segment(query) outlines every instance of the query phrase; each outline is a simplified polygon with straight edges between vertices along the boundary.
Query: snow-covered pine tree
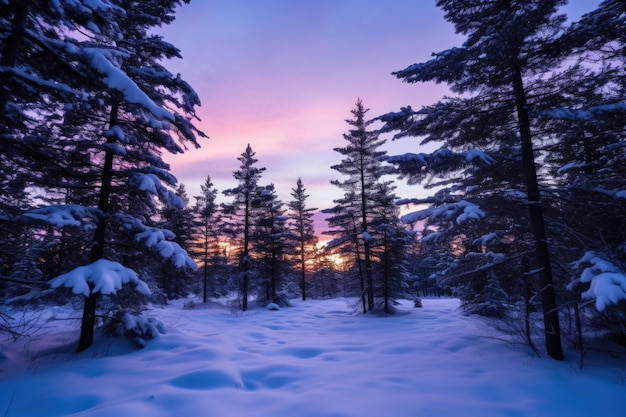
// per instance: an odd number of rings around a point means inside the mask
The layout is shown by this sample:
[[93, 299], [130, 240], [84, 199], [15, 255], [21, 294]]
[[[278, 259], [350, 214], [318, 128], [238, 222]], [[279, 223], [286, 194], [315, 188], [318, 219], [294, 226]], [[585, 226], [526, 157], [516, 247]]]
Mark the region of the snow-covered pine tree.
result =
[[317, 237], [315, 233], [313, 215], [319, 209], [306, 207], [306, 201], [309, 196], [306, 192], [304, 185], [300, 177], [296, 183], [296, 188], [292, 188], [291, 195], [294, 199], [287, 203], [290, 210], [289, 215], [291, 220], [290, 225], [292, 233], [296, 242], [295, 249], [295, 254], [299, 267], [299, 283], [302, 300], [306, 301], [306, 279], [307, 261], [312, 258], [307, 257], [307, 253], [313, 253], [317, 244]]
[[[200, 231], [199, 235], [202, 249], [198, 253], [203, 260], [203, 283], [202, 288], [203, 298], [203, 302], [207, 303], [207, 295], [209, 284], [209, 266], [217, 267], [221, 256], [221, 251], [219, 246], [220, 232], [220, 223], [221, 221], [219, 207], [217, 200], [218, 191], [215, 187], [211, 179], [210, 175], [207, 175], [204, 184], [201, 184], [201, 196], [195, 196], [196, 202], [194, 210], [198, 217], [198, 223]], [[210, 261], [213, 265], [208, 265]], [[218, 289], [213, 286], [214, 290]]]
[[292, 263], [289, 257], [293, 252], [293, 237], [287, 225], [288, 218], [284, 204], [278, 197], [274, 184], [259, 188], [259, 192], [253, 203], [254, 208], [252, 219], [254, 230], [252, 234], [253, 250], [256, 256], [254, 262], [258, 265], [257, 269], [260, 273], [264, 287], [258, 289], [265, 295], [264, 299], [271, 303], [284, 306], [288, 304], [288, 296], [284, 294], [284, 279], [292, 268]]
[[386, 153], [379, 148], [385, 143], [385, 139], [380, 139], [378, 133], [372, 130], [368, 130], [374, 120], [366, 120], [366, 114], [369, 110], [363, 104], [362, 100], [358, 99], [355, 107], [351, 112], [354, 118], [345, 120], [352, 127], [343, 136], [347, 143], [345, 147], [334, 148], [335, 151], [344, 157], [340, 163], [330, 167], [348, 178], [341, 180], [332, 180], [331, 183], [344, 191], [344, 198], [334, 200], [335, 206], [323, 211], [331, 215], [327, 220], [331, 230], [325, 233], [336, 237], [328, 244], [334, 247], [352, 247], [355, 255], [355, 265], [358, 269], [358, 273], [362, 288], [364, 300], [363, 311], [372, 310], [374, 306], [374, 286], [372, 272], [371, 250], [369, 237], [373, 231], [369, 226], [374, 210], [371, 197], [375, 190], [376, 185], [383, 175], [391, 173], [390, 167], [384, 165], [381, 159]]
[[[510, 187], [509, 192], [518, 194], [519, 202], [526, 202], [535, 246], [535, 260], [543, 306], [546, 347], [549, 355], [556, 359], [563, 359], [558, 312], [538, 183], [529, 111], [535, 111], [532, 85], [536, 81], [546, 87], [541, 78], [549, 74], [561, 65], [563, 57], [556, 48], [551, 48], [562, 30], [565, 17], [556, 14], [557, 8], [563, 4], [562, 0], [541, 1], [537, 0], [490, 2], [471, 4], [449, 0], [439, 0], [436, 4], [444, 10], [446, 19], [455, 25], [456, 31], [467, 38], [462, 46], [435, 53], [434, 58], [426, 62], [412, 65], [393, 74], [407, 82], [446, 82], [459, 97], [445, 100], [437, 105], [437, 113], [431, 113], [432, 117], [451, 118], [445, 112], [446, 105], [451, 105], [459, 123], [454, 135], [438, 138], [454, 149], [441, 148], [447, 152], [464, 153], [465, 159], [483, 158], [485, 152], [475, 152], [487, 144], [496, 149], [502, 134], [513, 134], [517, 141], [516, 146], [506, 136], [504, 142], [521, 162], [525, 188], [521, 194], [515, 186]], [[416, 114], [409, 108], [386, 120], [409, 135], [424, 135], [414, 123]], [[546, 88], [537, 91], [537, 96], [546, 95]], [[466, 187], [460, 186], [458, 192], [467, 192]], [[507, 124], [514, 129], [501, 129]]]
[[[115, 287], [101, 287], [99, 280], [108, 273], [119, 274], [120, 282], [138, 282], [137, 275], [115, 261], [124, 257], [119, 243], [125, 238], [150, 250], [180, 267], [195, 267], [194, 263], [177, 244], [169, 241], [172, 233], [149, 226], [146, 221], [161, 203], [180, 205], [180, 200], [166, 187], [177, 182], [160, 156], [162, 151], [183, 152], [184, 141], [198, 147], [197, 136], [205, 136], [193, 126], [194, 108], [200, 101], [189, 85], [163, 67], [163, 59], [179, 56], [178, 50], [158, 36], [148, 33], [155, 27], [170, 22], [180, 1], [146, 1], [140, 3], [120, 0], [102, 1], [84, 4], [72, 1], [55, 1], [51, 7], [35, 2], [3, 2], [10, 11], [12, 33], [23, 35], [16, 54], [12, 39], [3, 46], [3, 59], [9, 56], [5, 76], [9, 78], [11, 104], [3, 97], [3, 140], [12, 143], [10, 158], [15, 166], [25, 166], [34, 161], [31, 172], [23, 176], [24, 184], [45, 189], [79, 187], [83, 180], [99, 191], [84, 204], [48, 205], [25, 213], [22, 218], [50, 224], [58, 228], [77, 227], [93, 232], [90, 259], [93, 269], [85, 266], [54, 281], [55, 285], [71, 285], [69, 279], [86, 280], [87, 292], [75, 286], [74, 290], [86, 296], [79, 350], [87, 348], [93, 341], [97, 292], [115, 292]], [[131, 198], [145, 208], [141, 213], [125, 211]], [[41, 147], [35, 155], [29, 143], [41, 137]], [[24, 117], [34, 113], [42, 116], [31, 118]]]
[[[66, 195], [65, 189], [72, 184], [70, 177], [76, 166], [70, 166], [78, 157], [70, 140], [60, 133], [59, 123], [66, 103], [80, 101], [86, 98], [81, 87], [91, 84], [86, 69], [81, 63], [73, 62], [73, 46], [76, 40], [71, 36], [83, 28], [91, 20], [91, 29], [100, 33], [112, 33], [114, 22], [103, 17], [117, 13], [108, 1], [94, 2], [81, 7], [77, 3], [60, 0], [51, 5], [33, 1], [5, 1], [0, 4], [0, 111], [0, 231], [0, 251], [10, 251], [19, 259], [19, 247], [27, 251], [28, 243], [16, 245], [16, 238], [33, 220], [19, 216], [42, 200], [29, 198], [32, 192], [46, 197]], [[90, 179], [86, 174], [83, 179], [88, 183]]]
[[233, 201], [223, 206], [225, 214], [229, 216], [225, 231], [229, 232], [229, 238], [233, 241], [241, 241], [241, 250], [239, 258], [239, 264], [241, 275], [242, 310], [246, 311], [248, 307], [248, 299], [249, 295], [251, 258], [252, 243], [251, 239], [254, 228], [253, 220], [254, 202], [258, 196], [259, 186], [258, 182], [266, 168], [256, 166], [258, 159], [254, 158], [256, 154], [248, 143], [244, 152], [237, 158], [241, 163], [239, 169], [233, 172], [233, 176], [238, 182], [238, 186], [223, 191], [224, 195], [233, 197]]
[[373, 274], [375, 297], [382, 300], [382, 309], [387, 315], [394, 312], [393, 306], [396, 299], [407, 296], [406, 285], [408, 278], [409, 247], [413, 244], [415, 236], [401, 221], [399, 217], [399, 209], [396, 203], [397, 198], [394, 192], [395, 187], [391, 181], [380, 181], [376, 186], [374, 192], [371, 197], [373, 205], [373, 214], [370, 224], [372, 232], [370, 236], [370, 246], [375, 260]]
[[573, 312], [616, 340], [626, 340], [626, 280], [622, 277], [626, 276], [626, 215], [623, 209], [626, 192], [626, 142], [624, 136], [626, 125], [626, 70], [624, 58], [626, 53], [626, 5], [623, 1], [606, 0], [568, 27], [560, 41], [561, 49], [573, 62], [570, 76], [562, 85], [560, 93], [564, 100], [553, 104], [553, 108], [542, 113], [545, 124], [560, 132], [550, 144], [546, 163], [554, 183], [551, 194], [547, 196], [560, 209], [552, 225], [558, 232], [555, 240], [556, 258], [563, 267], [563, 280], [575, 280], [569, 287], [572, 306], [577, 302], [588, 305], [587, 298], [596, 299], [596, 308], [584, 314]]
[[[172, 241], [177, 244], [189, 254], [193, 253], [195, 232], [197, 226], [192, 209], [189, 204], [189, 198], [184, 184], [180, 183], [175, 190], [176, 195], [180, 198], [183, 204], [183, 207], [169, 206], [165, 206], [160, 212], [161, 221], [155, 224], [159, 227], [171, 231], [174, 235]], [[188, 295], [193, 278], [193, 275], [187, 270], [181, 270], [175, 266], [174, 262], [168, 260], [163, 263], [161, 270], [161, 288], [169, 298], [184, 297]]]

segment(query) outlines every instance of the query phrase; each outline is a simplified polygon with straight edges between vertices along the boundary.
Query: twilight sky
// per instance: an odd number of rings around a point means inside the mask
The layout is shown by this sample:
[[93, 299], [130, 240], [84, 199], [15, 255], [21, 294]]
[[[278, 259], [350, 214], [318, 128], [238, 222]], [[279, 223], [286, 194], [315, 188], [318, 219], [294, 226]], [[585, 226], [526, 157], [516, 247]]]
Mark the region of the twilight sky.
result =
[[[260, 184], [274, 183], [282, 200], [287, 202], [298, 177], [301, 177], [310, 197], [307, 202], [308, 207], [326, 208], [333, 205], [332, 200], [341, 196], [341, 191], [328, 183], [338, 175], [329, 167], [342, 159], [331, 149], [345, 145], [343, 134], [350, 128], [345, 122], [359, 97], [370, 110], [370, 118], [410, 105], [415, 108], [435, 102], [447, 92], [445, 86], [430, 84], [405, 84], [389, 73], [429, 59], [432, 53], [459, 45], [462, 41], [432, 0], [194, 0], [179, 9], [175, 22], [159, 31], [165, 39], [180, 49], [184, 59], [170, 62], [167, 66], [173, 73], [180, 72], [200, 95], [203, 104], [197, 111], [202, 120], [198, 125], [209, 137], [199, 150], [192, 149], [180, 156], [164, 155], [165, 160], [171, 164], [173, 174], [186, 186], [190, 196], [199, 194], [199, 186], [209, 174], [219, 191], [236, 185], [231, 173], [239, 167], [237, 159], [249, 142], [259, 159], [258, 167], [267, 167]], [[388, 141], [388, 153], [421, 152], [417, 140]], [[573, 0], [567, 10], [573, 17], [589, 11], [597, 4], [597, 0]], [[398, 183], [398, 197], [425, 195], [421, 189]]]

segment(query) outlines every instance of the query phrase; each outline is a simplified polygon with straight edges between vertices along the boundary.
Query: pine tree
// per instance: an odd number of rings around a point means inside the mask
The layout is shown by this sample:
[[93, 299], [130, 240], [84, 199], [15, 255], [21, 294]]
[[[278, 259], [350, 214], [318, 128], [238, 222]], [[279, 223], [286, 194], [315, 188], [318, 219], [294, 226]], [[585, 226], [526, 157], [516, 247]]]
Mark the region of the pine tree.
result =
[[258, 196], [254, 201], [254, 213], [252, 222], [254, 226], [254, 231], [252, 237], [255, 260], [259, 267], [265, 282], [265, 299], [272, 303], [280, 305], [287, 305], [288, 300], [281, 290], [282, 279], [291, 268], [291, 263], [288, 256], [292, 253], [291, 249], [293, 238], [287, 226], [287, 218], [283, 202], [278, 198], [274, 185], [259, 188]]
[[220, 251], [218, 243], [219, 239], [219, 207], [217, 203], [218, 190], [215, 188], [210, 176], [206, 177], [204, 184], [200, 185], [202, 194], [196, 197], [196, 205], [195, 210], [200, 219], [199, 225], [201, 230], [200, 235], [200, 239], [202, 247], [201, 255], [204, 263], [203, 272], [203, 302], [207, 303], [207, 293], [208, 283], [209, 263], [210, 259], [217, 259], [220, 255]]
[[291, 196], [295, 199], [288, 203], [290, 210], [292, 232], [296, 241], [296, 256], [298, 260], [300, 271], [299, 283], [300, 287], [302, 300], [306, 301], [306, 262], [310, 259], [307, 255], [307, 250], [310, 252], [316, 247], [317, 240], [314, 228], [313, 216], [317, 208], [310, 208], [306, 207], [306, 200], [309, 196], [306, 191], [301, 178], [297, 179], [296, 188], [292, 188]]
[[[551, 225], [557, 232], [554, 246], [559, 264], [568, 266], [562, 271], [563, 281], [573, 281], [567, 288], [568, 305], [576, 306], [573, 313], [579, 324], [578, 332], [579, 348], [583, 351], [581, 326], [586, 318], [591, 325], [619, 340], [626, 334], [626, 302], [611, 292], [612, 303], [598, 312], [598, 300], [606, 299], [603, 290], [592, 294], [589, 287], [597, 288], [595, 281], [603, 279], [597, 264], [603, 263], [611, 273], [626, 274], [626, 263], [623, 256], [626, 239], [626, 217], [623, 209], [626, 150], [623, 133], [626, 126], [626, 108], [624, 101], [626, 90], [626, 70], [623, 63], [626, 50], [626, 4], [620, 1], [607, 0], [569, 26], [560, 40], [561, 49], [574, 63], [569, 79], [559, 93], [565, 100], [554, 104], [555, 108], [542, 112], [544, 123], [560, 133], [547, 147], [549, 152], [545, 165], [554, 182], [550, 196], [552, 205], [559, 208]], [[577, 303], [588, 304], [580, 298], [596, 298], [596, 307], [583, 314], [579, 312]], [[596, 272], [586, 275], [592, 278], [581, 281], [586, 266]]]
[[359, 98], [352, 112], [354, 118], [345, 121], [353, 128], [343, 136], [348, 143], [345, 147], [340, 147], [333, 149], [344, 157], [341, 163], [331, 167], [348, 178], [342, 181], [334, 179], [331, 183], [345, 191], [344, 198], [335, 200], [336, 207], [323, 211], [333, 215], [327, 220], [331, 228], [337, 228], [327, 234], [338, 235], [333, 244], [346, 245], [353, 245], [356, 253], [356, 264], [359, 269], [360, 280], [367, 299], [367, 305], [364, 304], [364, 311], [374, 309], [374, 286], [373, 279], [370, 241], [368, 237], [372, 232], [369, 224], [372, 219], [372, 213], [373, 209], [370, 196], [374, 193], [376, 185], [382, 175], [391, 173], [380, 160], [387, 153], [378, 149], [386, 142], [379, 138], [376, 132], [367, 130], [374, 121], [364, 119], [368, 110]]
[[[161, 212], [161, 221], [157, 223], [158, 227], [171, 231], [175, 236], [170, 240], [175, 243], [191, 255], [194, 247], [194, 231], [196, 226], [193, 214], [192, 209], [189, 205], [189, 198], [184, 184], [180, 183], [174, 192], [180, 199], [182, 203], [182, 207], [165, 207]], [[192, 278], [187, 270], [179, 270], [173, 261], [167, 261], [163, 263], [161, 271], [162, 280], [161, 287], [165, 294], [170, 298], [186, 297], [189, 291], [189, 284]]]
[[[546, 346], [549, 355], [557, 360], [563, 358], [560, 336], [560, 328], [543, 212], [541, 207], [529, 110], [539, 102], [530, 94], [529, 83], [546, 86], [536, 74], [546, 74], [559, 66], [563, 57], [551, 49], [560, 33], [566, 17], [556, 14], [557, 7], [563, 4], [563, 0], [541, 1], [535, 0], [482, 3], [471, 5], [450, 0], [439, 0], [436, 4], [444, 10], [446, 19], [454, 24], [456, 31], [468, 37], [462, 46], [434, 54], [434, 58], [426, 62], [412, 65], [393, 74], [409, 83], [431, 81], [448, 83], [453, 91], [462, 97], [444, 101], [436, 106], [439, 113], [430, 113], [432, 118], [442, 117], [451, 122], [454, 118], [444, 112], [447, 105], [457, 112], [459, 126], [454, 135], [443, 138], [452, 144], [460, 145], [466, 159], [473, 159], [477, 154], [471, 152], [485, 144], [497, 144], [500, 135], [490, 134], [493, 126], [512, 126], [508, 131], [497, 128], [493, 131], [507, 135], [514, 132], [518, 140], [521, 169], [525, 184], [525, 195], [535, 247], [535, 253], [542, 296]], [[403, 116], [386, 118], [408, 135], [423, 134], [413, 123], [415, 113], [405, 108]], [[536, 97], [547, 94], [544, 87]], [[504, 141], [512, 151], [510, 141]], [[473, 107], [478, 111], [464, 111]], [[476, 131], [486, 133], [479, 136]]]
[[408, 250], [414, 239], [414, 235], [401, 221], [398, 207], [395, 203], [397, 198], [391, 181], [381, 182], [376, 185], [374, 193], [371, 197], [374, 209], [371, 224], [370, 246], [373, 254], [378, 260], [377, 264], [380, 271], [374, 276], [374, 286], [378, 291], [377, 295], [382, 301], [384, 313], [389, 314], [393, 313], [393, 305], [396, 299], [407, 294], [405, 288], [408, 272]]
[[231, 230], [232, 236], [238, 238], [241, 242], [242, 248], [239, 260], [239, 264], [241, 271], [242, 311], [248, 310], [248, 303], [250, 280], [251, 253], [252, 245], [251, 239], [254, 225], [252, 223], [255, 198], [258, 198], [259, 187], [258, 183], [265, 168], [256, 166], [258, 161], [255, 157], [256, 154], [248, 143], [244, 152], [237, 158], [241, 163], [239, 169], [232, 174], [239, 183], [237, 187], [222, 191], [227, 196], [231, 196], [235, 199], [226, 208], [226, 213], [232, 216]]
[[[28, 211], [20, 219], [47, 223], [57, 228], [76, 227], [93, 234], [86, 245], [90, 250], [90, 264], [109, 265], [124, 258], [123, 240], [141, 244], [164, 259], [175, 263], [177, 267], [195, 267], [194, 263], [176, 243], [169, 241], [174, 234], [150, 226], [147, 219], [158, 210], [160, 204], [181, 206], [181, 202], [168, 187], [177, 183], [160, 156], [162, 151], [183, 152], [183, 141], [198, 147], [197, 136], [205, 136], [193, 126], [194, 108], [200, 100], [188, 84], [165, 69], [161, 63], [163, 59], [180, 56], [178, 50], [158, 36], [148, 34], [153, 27], [172, 21], [175, 8], [181, 1], [154, 1], [138, 3], [125, 1], [80, 3], [65, 1], [54, 2], [51, 7], [33, 2], [6, 2], [1, 6], [7, 9], [13, 36], [2, 48], [2, 58], [10, 70], [1, 74], [11, 86], [6, 96], [0, 96], [3, 149], [11, 149], [3, 155], [9, 166], [33, 166], [29, 172], [19, 171], [21, 184], [49, 191], [95, 188], [97, 193], [81, 195], [82, 204], [50, 205]], [[79, 350], [84, 350], [92, 344], [98, 293], [86, 295]], [[25, 72], [13, 71], [24, 63], [29, 63]], [[69, 220], [57, 221], [54, 213], [61, 213]], [[40, 142], [41, 147], [33, 148], [34, 141]], [[41, 116], [30, 118], [29, 113]]]
[[[184, 151], [174, 138], [189, 141], [197, 146], [196, 134], [204, 135], [194, 128], [190, 121], [194, 116], [193, 106], [199, 104], [198, 96], [186, 83], [170, 73], [160, 63], [161, 59], [178, 56], [177, 50], [157, 36], [148, 34], [149, 29], [172, 20], [174, 10], [180, 1], [160, 2], [142, 2], [140, 7], [133, 2], [122, 3], [127, 13], [116, 21], [121, 32], [119, 47], [135, 52], [125, 58], [120, 56], [118, 67], [107, 58], [108, 50], [87, 49], [85, 54], [96, 66], [95, 70], [104, 77], [103, 93], [104, 110], [108, 116], [108, 129], [103, 133], [106, 140], [98, 206], [99, 211], [107, 217], [100, 217], [95, 233], [91, 259], [92, 263], [103, 258], [107, 231], [107, 218], [112, 214], [110, 206], [114, 177], [120, 174], [129, 180], [130, 186], [145, 194], [148, 207], [154, 212], [157, 208], [148, 195], [158, 196], [165, 204], [181, 207], [182, 201], [163, 186], [162, 181], [174, 186], [175, 180], [167, 171], [167, 166], [160, 158], [158, 148], [175, 153]], [[164, 243], [158, 243], [147, 236], [154, 236], [154, 231], [138, 221], [123, 214], [116, 214], [112, 219], [123, 222], [126, 231], [137, 240], [155, 249], [178, 268], [195, 265], [176, 243], [170, 242], [166, 252], [162, 247]], [[90, 345], [93, 338], [93, 318], [96, 307], [96, 294], [86, 298], [79, 351]], [[131, 165], [124, 167], [116, 174], [114, 162], [117, 157]], [[174, 238], [171, 233], [164, 233], [164, 237]]]

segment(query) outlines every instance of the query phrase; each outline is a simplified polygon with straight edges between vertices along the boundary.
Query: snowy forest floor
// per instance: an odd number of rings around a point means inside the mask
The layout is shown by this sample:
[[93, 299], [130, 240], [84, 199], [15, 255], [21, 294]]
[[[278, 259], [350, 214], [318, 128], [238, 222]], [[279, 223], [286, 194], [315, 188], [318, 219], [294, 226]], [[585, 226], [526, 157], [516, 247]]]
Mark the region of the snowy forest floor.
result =
[[[294, 301], [292, 307], [274, 311], [256, 309], [243, 313], [214, 305], [183, 310], [183, 300], [150, 312], [164, 323], [167, 331], [140, 350], [131, 349], [124, 339], [99, 338], [94, 346], [81, 354], [74, 353], [79, 325], [73, 320], [51, 320], [31, 340], [0, 340], [0, 415], [5, 416], [193, 416], [396, 417], [480, 416], [485, 417], [594, 416], [626, 416], [626, 353], [590, 351], [581, 370], [577, 352], [567, 351], [566, 361], [538, 358], [526, 347], [502, 342], [502, 337], [479, 318], [462, 316], [456, 299], [424, 299], [422, 309], [415, 309], [409, 301], [402, 302], [400, 314], [388, 318], [354, 314], [350, 299]], [[55, 307], [45, 313], [56, 318], [77, 317], [79, 313]]]

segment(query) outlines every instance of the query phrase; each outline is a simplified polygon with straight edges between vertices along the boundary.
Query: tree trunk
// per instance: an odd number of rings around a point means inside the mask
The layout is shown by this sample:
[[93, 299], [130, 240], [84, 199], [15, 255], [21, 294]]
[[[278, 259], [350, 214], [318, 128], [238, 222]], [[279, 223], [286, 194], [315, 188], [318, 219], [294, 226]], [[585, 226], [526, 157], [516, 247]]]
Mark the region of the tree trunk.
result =
[[[94, 243], [91, 254], [90, 263], [94, 263], [98, 260], [103, 258], [107, 225], [107, 215], [109, 211], [109, 204], [112, 184], [113, 172], [113, 154], [108, 149], [105, 154], [104, 164], [102, 173], [98, 207], [102, 214], [94, 235]], [[77, 352], [83, 351], [92, 345], [93, 341], [95, 325], [95, 315], [97, 307], [97, 300], [98, 294], [91, 293], [85, 300], [81, 328], [81, 333]], [[109, 128], [117, 124], [119, 104], [116, 100], [112, 105], [110, 115]], [[112, 143], [116, 140], [109, 136], [106, 143]]]
[[555, 359], [560, 360], [564, 359], [561, 342], [559, 318], [548, 247], [544, 221], [541, 205], [530, 127], [530, 122], [525, 91], [520, 68], [516, 64], [513, 68], [513, 86], [519, 123], [519, 128], [522, 151], [522, 163], [526, 181], [528, 198], [528, 205], [532, 229], [535, 241], [535, 248], [538, 265], [540, 281], [542, 289], [542, 303], [546, 346], [548, 355]]
[[[246, 311], [248, 308], [248, 293], [249, 279], [248, 272], [249, 263], [247, 259], [244, 259], [243, 271], [242, 294], [242, 311]], [[247, 258], [248, 254], [247, 255], [247, 251], [244, 255], [245, 258]]]
[[208, 239], [209, 241], [208, 233], [208, 229], [209, 225], [208, 222], [208, 218], [205, 214], [204, 220], [205, 220], [204, 228], [205, 232], [204, 253], [204, 261], [203, 292], [203, 303], [207, 303], [207, 296], [208, 274]]
[[354, 239], [356, 254], [356, 260], [358, 268], [359, 274], [360, 285], [361, 293], [361, 298], [363, 309], [363, 313], [367, 313], [367, 308], [365, 292], [365, 284], [362, 263], [360, 257], [360, 249], [356, 225], [354, 225], [354, 235], [355, 233]]
[[248, 307], [249, 268], [249, 255], [250, 211], [250, 197], [247, 193], [245, 197], [244, 230], [244, 237], [243, 260], [242, 258], [243, 266], [242, 298], [242, 311], [246, 311]]
[[532, 339], [531, 324], [531, 320], [530, 316], [531, 312], [531, 299], [532, 297], [530, 281], [530, 264], [528, 259], [525, 255], [522, 259], [523, 273], [524, 308], [525, 334], [526, 341], [529, 346], [539, 357], [539, 352], [534, 343]]
[[[300, 279], [301, 283], [301, 287], [302, 301], [306, 301], [306, 269], [305, 264], [306, 260], [305, 257], [305, 244], [303, 236], [300, 241], [301, 259], [301, 277]], [[305, 235], [304, 234], [301, 228], [301, 236]]]
[[[364, 243], [365, 276], [366, 277], [367, 289], [367, 297], [368, 307], [370, 311], [374, 309], [374, 293], [371, 261], [370, 252], [370, 248], [368, 240], [363, 235]], [[365, 188], [364, 165], [363, 156], [361, 153], [361, 159], [360, 163], [361, 169], [361, 175], [360, 179], [361, 183], [361, 205], [362, 227], [362, 233], [366, 233], [368, 228], [367, 215], [367, 202]]]
[[276, 303], [276, 293], [278, 277], [278, 261], [277, 257], [275, 253], [275, 249], [272, 249], [271, 262], [271, 271], [270, 269], [271, 275], [271, 302]]
[[369, 243], [366, 239], [364, 243], [365, 273], [367, 289], [367, 296], [368, 308], [370, 311], [374, 309], [374, 290], [373, 283], [372, 268]]
[[390, 265], [388, 241], [387, 236], [387, 231], [385, 228], [384, 233], [384, 242], [383, 246], [384, 252], [383, 290], [384, 304], [384, 312], [389, 315], [390, 311], [389, 298], [390, 298], [389, 283], [390, 276], [389, 269]]

